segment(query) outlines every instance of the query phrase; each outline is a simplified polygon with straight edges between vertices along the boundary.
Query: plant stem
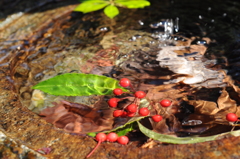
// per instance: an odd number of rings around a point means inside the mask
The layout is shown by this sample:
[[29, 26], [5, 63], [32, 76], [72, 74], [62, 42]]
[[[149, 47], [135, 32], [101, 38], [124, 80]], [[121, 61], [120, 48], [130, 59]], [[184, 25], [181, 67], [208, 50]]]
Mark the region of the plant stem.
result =
[[99, 141], [97, 145], [95, 147], [86, 157], [87, 158], [91, 156], [92, 154], [98, 147], [101, 143], [101, 141]]

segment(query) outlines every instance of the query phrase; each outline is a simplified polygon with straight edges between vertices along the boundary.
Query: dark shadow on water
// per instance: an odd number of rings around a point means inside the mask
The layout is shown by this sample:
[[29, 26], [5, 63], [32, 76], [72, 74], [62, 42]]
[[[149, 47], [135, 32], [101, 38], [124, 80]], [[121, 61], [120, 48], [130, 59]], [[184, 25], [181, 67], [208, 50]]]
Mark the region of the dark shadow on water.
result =
[[44, 11], [49, 9], [53, 9], [56, 8], [73, 4], [79, 4], [79, 1], [77, 0], [1, 0], [0, 3], [0, 20], [2, 20], [6, 18], [7, 16], [20, 12], [26, 12], [31, 13]]

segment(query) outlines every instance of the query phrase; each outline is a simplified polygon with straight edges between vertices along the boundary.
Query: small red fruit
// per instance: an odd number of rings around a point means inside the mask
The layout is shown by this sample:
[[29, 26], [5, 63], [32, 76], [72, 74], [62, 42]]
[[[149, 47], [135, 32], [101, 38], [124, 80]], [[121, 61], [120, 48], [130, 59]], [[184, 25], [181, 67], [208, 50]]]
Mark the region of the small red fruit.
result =
[[107, 135], [107, 139], [106, 140], [110, 142], [114, 142], [117, 141], [118, 137], [118, 136], [115, 132], [111, 132]]
[[122, 87], [126, 87], [130, 86], [131, 83], [129, 79], [125, 78], [122, 78], [119, 83]]
[[124, 110], [121, 116], [121, 117], [125, 117], [129, 114], [125, 111]]
[[114, 118], [115, 117], [119, 117], [123, 115], [123, 110], [115, 110], [113, 113]]
[[105, 133], [98, 133], [95, 138], [97, 138], [95, 139], [99, 142], [102, 142], [106, 140], [107, 136]]
[[148, 108], [144, 107], [142, 108], [140, 108], [139, 111], [139, 115], [143, 116], [147, 116], [150, 112]]
[[101, 143], [102, 142], [106, 140], [107, 139], [107, 135], [103, 133], [98, 133], [95, 138], [98, 142], [98, 143], [95, 147], [86, 157], [87, 158], [91, 156], [94, 151], [98, 148]]
[[112, 98], [108, 100], [108, 105], [111, 107], [116, 107], [118, 103], [119, 99], [115, 98]]
[[122, 89], [118, 88], [117, 88], [113, 90], [113, 93], [116, 95], [121, 95], [123, 93]]
[[169, 107], [170, 106], [172, 102], [171, 101], [167, 99], [164, 99], [160, 101], [161, 106], [164, 107]]
[[238, 120], [238, 116], [234, 113], [228, 113], [226, 116], [226, 120], [228, 120], [230, 122], [234, 122]]
[[127, 106], [126, 109], [129, 113], [133, 113], [137, 112], [137, 110], [138, 106], [135, 104], [131, 104]]
[[134, 117], [135, 115], [135, 113], [127, 113], [127, 116], [130, 117]]
[[123, 145], [125, 145], [129, 142], [129, 138], [126, 136], [121, 136], [117, 139], [118, 143], [119, 143]]
[[155, 122], [159, 122], [164, 118], [160, 115], [154, 115], [153, 117], [152, 115], [152, 120]]
[[142, 91], [137, 91], [137, 93], [136, 91], [134, 95], [135, 97], [140, 99], [145, 97], [146, 95], [146, 93]]

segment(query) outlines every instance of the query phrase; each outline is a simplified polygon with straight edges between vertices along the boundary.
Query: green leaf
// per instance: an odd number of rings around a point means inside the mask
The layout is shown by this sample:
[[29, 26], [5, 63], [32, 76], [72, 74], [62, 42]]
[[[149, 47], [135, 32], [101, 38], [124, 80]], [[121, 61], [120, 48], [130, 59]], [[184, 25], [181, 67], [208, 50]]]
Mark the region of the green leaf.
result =
[[97, 133], [98, 132], [91, 132], [87, 133], [88, 136], [95, 137]]
[[112, 19], [113, 18], [119, 14], [119, 11], [117, 7], [112, 5], [107, 6], [104, 10], [104, 13], [110, 18]]
[[131, 9], [132, 7], [132, 9], [135, 8], [143, 8], [147, 6], [150, 6], [150, 2], [146, 0], [116, 0], [115, 2], [117, 6], [122, 6], [120, 7], [124, 6]]
[[87, 0], [89, 1], [85, 1], [79, 5], [73, 10], [75, 11], [79, 11], [85, 13], [96, 11], [102, 9], [108, 5], [109, 5], [109, 2], [108, 1], [100, 0]]
[[157, 133], [145, 127], [139, 122], [137, 122], [140, 130], [141, 132], [150, 138], [157, 140], [161, 142], [167, 143], [178, 144], [189, 144], [203, 142], [215, 140], [217, 140], [227, 136], [240, 136], [240, 130], [233, 131], [216, 135], [205, 137], [194, 136], [188, 137], [178, 137]]
[[129, 132], [135, 129], [135, 122], [140, 120], [146, 117], [141, 116], [139, 117], [132, 117], [131, 120], [130, 118], [128, 122], [123, 125], [119, 126], [118, 127], [111, 130], [105, 131], [103, 132], [106, 133], [115, 132], [119, 135], [117, 136], [122, 136], [127, 134]]
[[133, 131], [136, 127], [137, 125], [135, 120], [134, 122], [123, 125], [125, 126], [121, 128], [119, 128], [115, 131], [118, 135], [119, 136], [124, 136], [129, 132]]
[[91, 74], [66, 73], [66, 74], [59, 75], [44, 81], [43, 81], [32, 87], [33, 89], [37, 89], [42, 91], [53, 95], [66, 96], [78, 96], [99, 95], [108, 95], [113, 94], [112, 91], [116, 88], [121, 88], [124, 92], [128, 92], [128, 90], [124, 88], [119, 86], [119, 81], [115, 80], [115, 79], [104, 76], [102, 76]]

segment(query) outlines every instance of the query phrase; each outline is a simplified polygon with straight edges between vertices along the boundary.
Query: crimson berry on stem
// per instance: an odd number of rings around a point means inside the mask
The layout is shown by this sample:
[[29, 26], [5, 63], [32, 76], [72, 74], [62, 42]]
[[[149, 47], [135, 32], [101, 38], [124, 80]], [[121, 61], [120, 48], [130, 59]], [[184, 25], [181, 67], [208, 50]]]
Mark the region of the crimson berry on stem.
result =
[[129, 138], [126, 136], [120, 136], [117, 140], [117, 142], [123, 145], [125, 145], [129, 142]]
[[139, 115], [143, 116], [147, 116], [150, 112], [148, 108], [144, 107], [142, 108], [140, 108], [139, 111]]
[[127, 116], [130, 117], [134, 117], [135, 116], [135, 112], [133, 113], [127, 113]]
[[137, 110], [138, 106], [135, 104], [131, 104], [127, 106], [126, 109], [128, 112], [133, 113], [137, 112]]
[[122, 87], [126, 87], [130, 86], [131, 83], [129, 79], [125, 78], [122, 78], [119, 83]]
[[123, 110], [115, 110], [113, 113], [114, 118], [115, 117], [119, 117], [123, 115]]
[[104, 133], [98, 133], [95, 138], [98, 142], [98, 143], [95, 147], [86, 157], [87, 158], [91, 156], [94, 151], [98, 148], [101, 143], [102, 142], [106, 141], [107, 137], [108, 136]]
[[108, 105], [111, 107], [116, 107], [118, 103], [119, 99], [115, 98], [112, 98], [108, 100]]
[[129, 114], [125, 111], [124, 110], [121, 116], [121, 117], [125, 117]]
[[106, 140], [110, 142], [114, 142], [117, 141], [118, 137], [118, 136], [115, 132], [111, 132], [107, 135], [107, 139]]
[[122, 89], [118, 88], [117, 88], [113, 90], [113, 93], [116, 95], [121, 95], [123, 93]]
[[226, 120], [228, 120], [230, 122], [234, 122], [238, 120], [238, 116], [234, 113], [228, 113], [226, 116]]
[[170, 106], [172, 102], [171, 101], [167, 99], [164, 99], [160, 101], [161, 106], [164, 107], [169, 107]]
[[159, 122], [164, 118], [160, 115], [154, 115], [153, 117], [152, 115], [152, 120], [155, 122]]
[[140, 99], [145, 97], [146, 95], [146, 93], [142, 91], [137, 91], [137, 93], [136, 91], [134, 95], [135, 97]]

